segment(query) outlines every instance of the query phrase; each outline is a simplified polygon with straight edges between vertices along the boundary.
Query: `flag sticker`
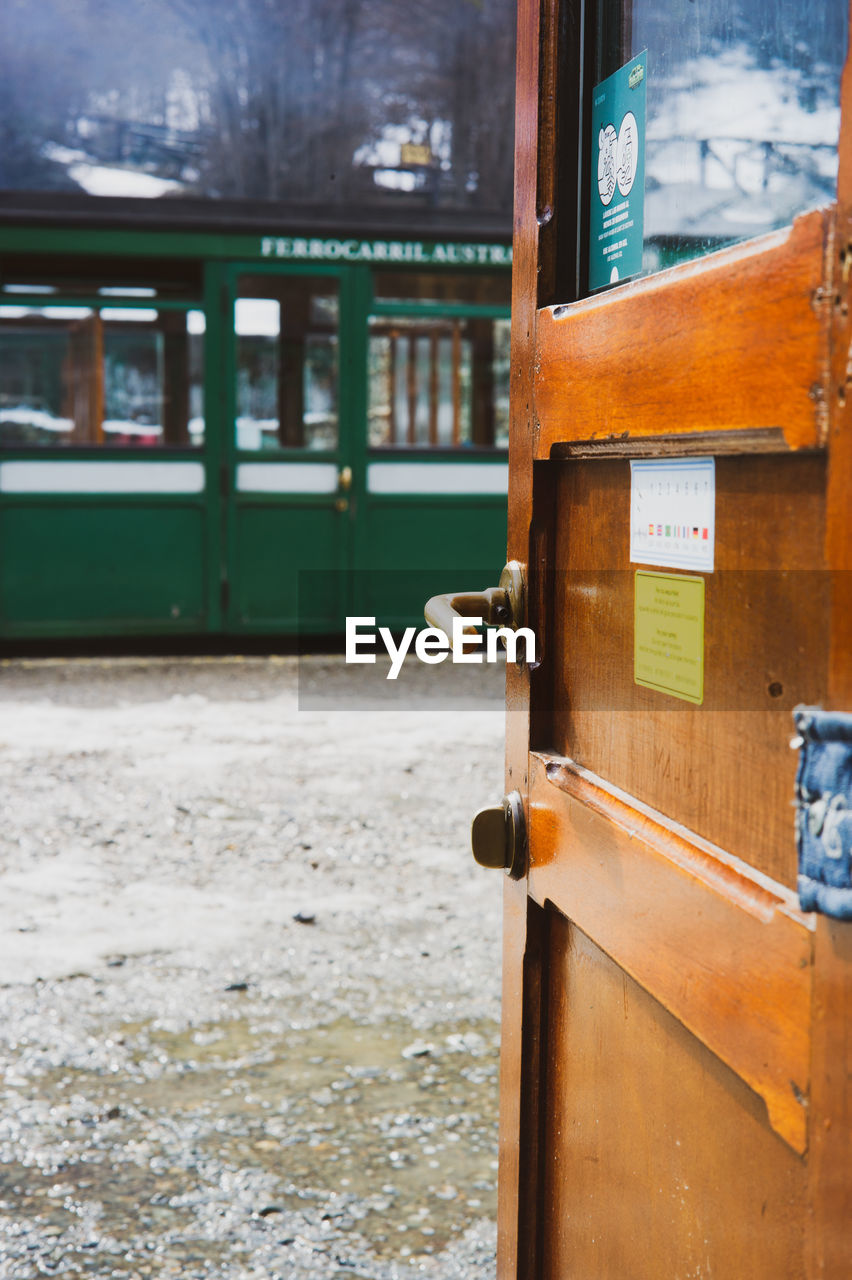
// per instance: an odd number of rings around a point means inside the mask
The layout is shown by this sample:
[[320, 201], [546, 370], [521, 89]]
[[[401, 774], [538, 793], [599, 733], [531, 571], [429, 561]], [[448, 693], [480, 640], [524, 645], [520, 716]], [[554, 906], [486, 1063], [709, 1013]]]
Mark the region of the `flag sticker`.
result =
[[693, 458], [631, 460], [630, 537], [630, 561], [637, 564], [711, 572], [714, 568], [715, 538], [715, 459], [711, 457]]

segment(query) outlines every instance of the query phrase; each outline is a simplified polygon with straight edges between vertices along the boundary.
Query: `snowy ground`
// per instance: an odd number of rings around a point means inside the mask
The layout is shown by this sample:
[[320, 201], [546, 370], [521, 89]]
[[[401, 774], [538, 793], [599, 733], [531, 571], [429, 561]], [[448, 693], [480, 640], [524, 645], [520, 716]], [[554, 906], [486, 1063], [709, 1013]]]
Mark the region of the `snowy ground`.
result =
[[[4, 1106], [0, 1115], [0, 1278], [22, 1280], [40, 1275], [220, 1277], [224, 1280], [354, 1276], [383, 1280], [405, 1275], [481, 1280], [493, 1276], [501, 877], [477, 870], [466, 847], [471, 812], [501, 795], [503, 718], [495, 700], [499, 671], [482, 669], [479, 709], [432, 711], [442, 668], [431, 668], [406, 710], [298, 710], [296, 659], [125, 660], [2, 664], [0, 668], [0, 1061]], [[336, 690], [331, 706], [347, 708], [347, 673], [339, 660], [306, 658], [310, 686]]]

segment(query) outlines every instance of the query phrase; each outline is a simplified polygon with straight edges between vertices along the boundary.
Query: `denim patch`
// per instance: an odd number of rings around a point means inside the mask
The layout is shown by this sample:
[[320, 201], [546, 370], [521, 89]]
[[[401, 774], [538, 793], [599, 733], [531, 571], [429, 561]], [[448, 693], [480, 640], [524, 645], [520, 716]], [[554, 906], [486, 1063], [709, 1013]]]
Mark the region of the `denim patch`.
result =
[[796, 782], [796, 815], [799, 868], [798, 887], [801, 908], [806, 911], [817, 911], [839, 919], [852, 920], [852, 714], [826, 711], [815, 707], [797, 706], [793, 713], [799, 736], [800, 756]]

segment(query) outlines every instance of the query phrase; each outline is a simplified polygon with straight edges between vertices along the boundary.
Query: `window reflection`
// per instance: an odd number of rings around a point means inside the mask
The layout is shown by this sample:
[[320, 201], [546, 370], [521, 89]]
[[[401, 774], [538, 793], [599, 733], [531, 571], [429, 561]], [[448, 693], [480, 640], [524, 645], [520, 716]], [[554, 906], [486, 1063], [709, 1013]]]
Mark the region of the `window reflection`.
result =
[[493, 446], [506, 447], [508, 440], [509, 360], [509, 320], [487, 318], [373, 317], [370, 322], [369, 357], [369, 442], [371, 447], [402, 446], [432, 447]]
[[630, 5], [598, 0], [598, 82], [647, 47], [648, 53], [645, 221], [645, 270], [652, 270], [788, 224], [799, 213], [832, 201], [836, 187], [840, 76], [847, 46], [848, 5], [842, 0], [801, 0], [796, 6], [780, 0], [635, 0]]
[[444, 270], [426, 272], [410, 271], [379, 271], [373, 273], [373, 290], [375, 298], [384, 301], [441, 301], [449, 303], [461, 302], [479, 305], [509, 306], [511, 299], [511, 275], [508, 270], [467, 272]]
[[235, 326], [237, 338], [236, 441], [238, 449], [252, 451], [298, 448], [333, 450], [338, 440], [338, 300], [334, 281], [286, 276], [275, 280], [269, 277], [241, 278], [235, 309]]
[[145, 308], [0, 305], [0, 447], [81, 446], [115, 446], [152, 447], [200, 445], [203, 440], [203, 312], [161, 311]]

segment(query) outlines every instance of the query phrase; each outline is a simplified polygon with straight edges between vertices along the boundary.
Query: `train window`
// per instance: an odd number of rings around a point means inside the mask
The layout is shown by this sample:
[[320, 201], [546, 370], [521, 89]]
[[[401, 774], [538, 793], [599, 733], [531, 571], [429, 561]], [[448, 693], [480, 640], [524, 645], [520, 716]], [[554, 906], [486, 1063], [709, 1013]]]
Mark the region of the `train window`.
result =
[[336, 281], [327, 277], [259, 276], [240, 278], [235, 310], [235, 325], [237, 337], [236, 442], [239, 450], [258, 451], [289, 449], [334, 450], [338, 441], [339, 365], [338, 348], [339, 302]]
[[[785, 0], [682, 0], [662, 6], [653, 0], [596, 0], [596, 27], [593, 80], [596, 84], [647, 49], [647, 98], [643, 270], [647, 272], [786, 225], [800, 212], [832, 201], [836, 187], [840, 75], [847, 45], [848, 0], [802, 0], [793, 6]], [[592, 141], [592, 169], [597, 164], [597, 148]]]
[[0, 294], [50, 294], [76, 301], [98, 297], [148, 298], [191, 303], [200, 299], [204, 287], [200, 262], [183, 258], [142, 260], [120, 256], [106, 258], [85, 253], [47, 258], [42, 255], [24, 250], [20, 252], [0, 254]]
[[198, 446], [203, 442], [203, 312], [135, 306], [22, 305], [0, 303], [0, 447], [80, 446], [129, 447]]
[[472, 316], [434, 316], [415, 314], [408, 316], [372, 316], [369, 335], [369, 443], [371, 447], [406, 446], [453, 448], [464, 446], [506, 447], [508, 439], [509, 363], [509, 319]]
[[437, 301], [509, 307], [511, 299], [511, 277], [509, 271], [454, 272], [449, 271], [418, 272], [401, 270], [397, 271], [376, 271], [373, 276], [373, 290], [375, 299], [383, 301]]

